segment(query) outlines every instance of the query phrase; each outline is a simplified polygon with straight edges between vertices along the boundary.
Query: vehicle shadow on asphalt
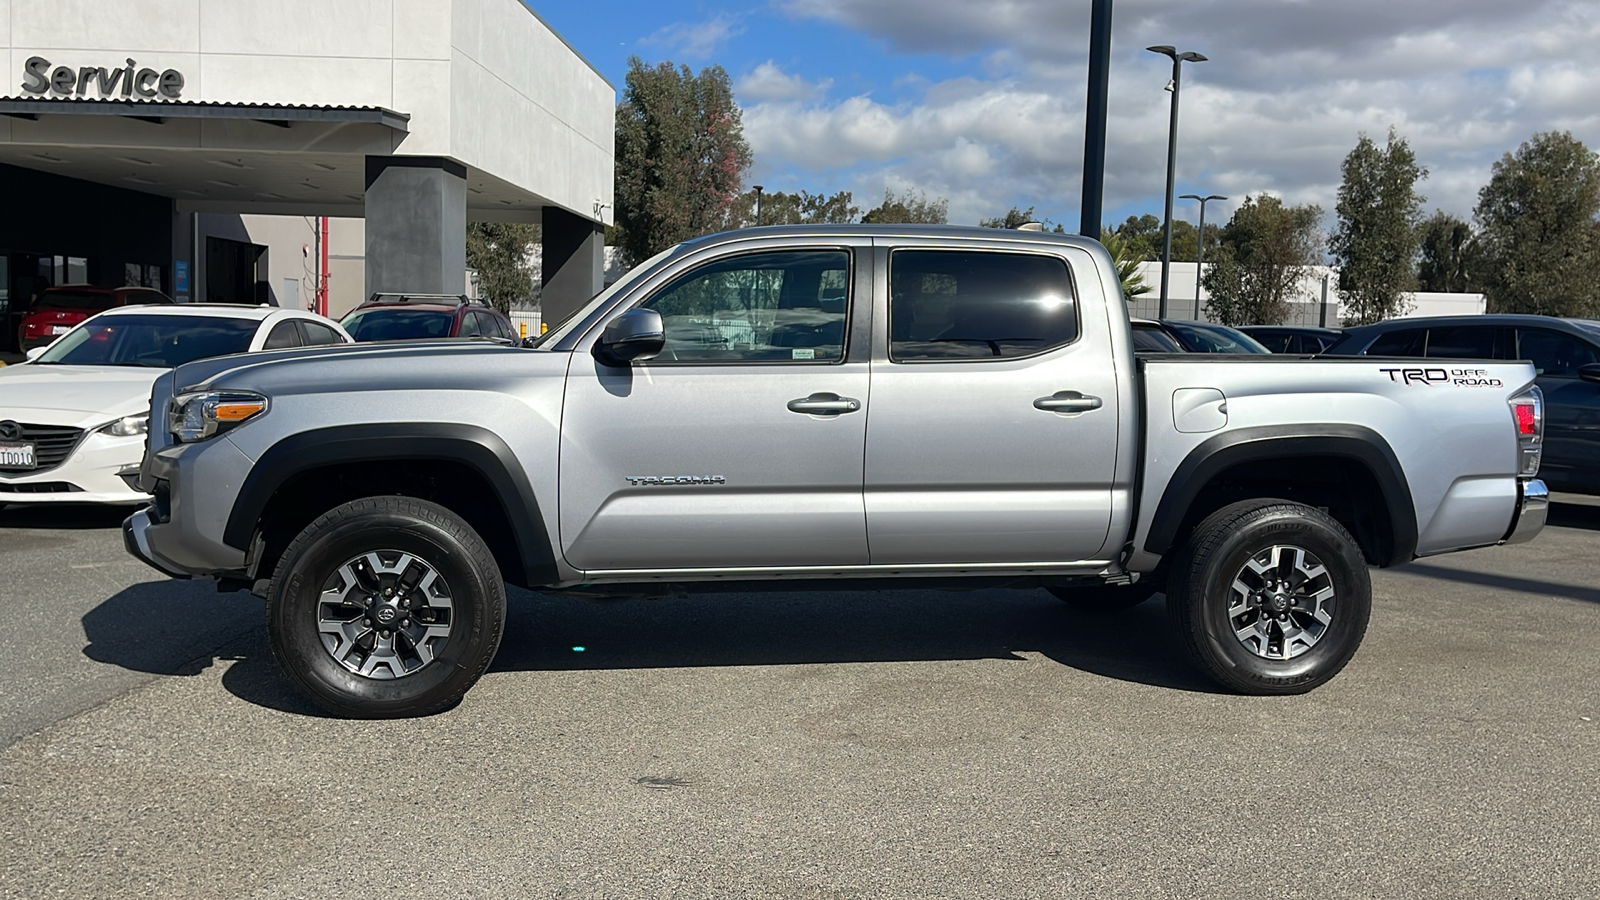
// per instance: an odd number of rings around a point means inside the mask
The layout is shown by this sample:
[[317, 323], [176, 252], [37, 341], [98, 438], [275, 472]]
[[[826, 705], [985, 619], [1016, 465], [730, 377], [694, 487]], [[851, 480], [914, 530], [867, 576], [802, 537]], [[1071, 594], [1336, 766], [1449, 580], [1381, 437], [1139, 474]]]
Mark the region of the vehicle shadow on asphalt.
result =
[[1600, 604], [1600, 589], [1506, 575], [1462, 570], [1419, 562], [1409, 564], [1396, 571], [1443, 581], [1450, 581], [1545, 597], [1560, 597]]
[[1576, 503], [1552, 502], [1548, 508], [1547, 526], [1575, 528], [1600, 531], [1600, 506]]
[[137, 507], [131, 506], [105, 506], [82, 504], [63, 504], [7, 505], [0, 499], [0, 529], [11, 528], [93, 530], [119, 527]]
[[[700, 594], [660, 600], [591, 601], [511, 589], [506, 633], [491, 672], [522, 672], [995, 659], [1025, 661], [1024, 653], [1038, 653], [1061, 665], [1109, 678], [1192, 692], [1215, 693], [1221, 690], [1182, 661], [1168, 629], [1160, 596], [1134, 609], [1101, 617], [1078, 612], [1042, 591], [986, 591], [971, 593], [903, 591], [784, 594]], [[244, 592], [218, 594], [209, 582], [159, 581], [130, 586], [82, 617], [89, 659], [166, 677], [200, 675], [217, 660], [232, 661], [221, 682], [231, 694], [252, 704], [298, 715], [324, 715], [297, 693], [273, 661], [265, 639], [262, 601]]]
[[507, 633], [492, 671], [584, 670], [989, 659], [1024, 660], [1022, 653], [1039, 653], [1060, 664], [1115, 679], [1189, 691], [1218, 692], [1218, 688], [1183, 662], [1168, 626], [1160, 596], [1133, 609], [1102, 617], [1078, 612], [1042, 590], [989, 590], [969, 593], [906, 590], [873, 592], [699, 594], [658, 600], [588, 601], [513, 591]]

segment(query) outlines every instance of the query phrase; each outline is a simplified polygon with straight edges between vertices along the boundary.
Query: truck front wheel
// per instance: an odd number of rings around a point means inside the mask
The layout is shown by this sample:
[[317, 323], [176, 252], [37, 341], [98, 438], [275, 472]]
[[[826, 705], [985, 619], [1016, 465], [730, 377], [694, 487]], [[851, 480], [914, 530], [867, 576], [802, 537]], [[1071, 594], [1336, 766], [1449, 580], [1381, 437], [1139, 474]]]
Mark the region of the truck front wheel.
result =
[[454, 705], [487, 669], [498, 647], [504, 626], [506, 603], [504, 582], [491, 551], [468, 523], [441, 505], [404, 496], [381, 496], [348, 502], [315, 519], [286, 549], [273, 576], [267, 599], [268, 634], [273, 653], [290, 679], [316, 704], [336, 715], [353, 718], [392, 718], [425, 715]]
[[1172, 566], [1167, 593], [1169, 615], [1186, 655], [1218, 682], [1241, 693], [1265, 695], [1304, 693], [1330, 680], [1350, 661], [1362, 641], [1370, 616], [1372, 583], [1359, 545], [1338, 521], [1318, 509], [1282, 500], [1253, 500], [1232, 504], [1210, 515], [1195, 529]]

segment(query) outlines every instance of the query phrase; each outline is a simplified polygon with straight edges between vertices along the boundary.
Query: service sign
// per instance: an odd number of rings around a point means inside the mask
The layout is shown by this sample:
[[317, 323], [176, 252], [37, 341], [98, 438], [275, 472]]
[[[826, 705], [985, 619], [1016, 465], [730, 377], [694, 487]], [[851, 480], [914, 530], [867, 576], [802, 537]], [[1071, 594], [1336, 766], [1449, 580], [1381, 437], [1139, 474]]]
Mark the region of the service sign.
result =
[[157, 70], [139, 66], [133, 58], [126, 58], [125, 65], [118, 67], [89, 66], [77, 67], [54, 65], [45, 57], [34, 56], [24, 62], [21, 88], [28, 93], [83, 97], [92, 95], [102, 99], [151, 98], [179, 99], [185, 83], [184, 75], [174, 69]]

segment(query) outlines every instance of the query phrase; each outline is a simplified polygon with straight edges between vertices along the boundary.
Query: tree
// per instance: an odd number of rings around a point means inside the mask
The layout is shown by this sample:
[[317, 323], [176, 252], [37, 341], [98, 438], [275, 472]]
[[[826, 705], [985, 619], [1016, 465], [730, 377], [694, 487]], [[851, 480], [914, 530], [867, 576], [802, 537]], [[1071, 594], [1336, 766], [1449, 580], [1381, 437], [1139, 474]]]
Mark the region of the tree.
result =
[[[796, 193], [774, 192], [764, 194], [761, 199], [762, 224], [771, 225], [798, 224], [839, 224], [856, 222], [862, 212], [853, 202], [853, 194], [848, 191], [840, 191], [831, 195], [815, 194], [802, 190]], [[744, 193], [735, 206], [740, 212], [731, 227], [747, 227], [755, 225], [756, 195], [753, 190]]]
[[616, 220], [622, 245], [632, 259], [644, 259], [677, 243], [726, 227], [740, 194], [743, 176], [751, 165], [751, 154], [742, 132], [741, 111], [733, 99], [729, 76], [721, 66], [711, 66], [694, 75], [687, 66], [676, 68], [668, 61], [650, 67], [632, 56], [621, 102], [616, 109]]
[[944, 197], [930, 201], [922, 191], [906, 191], [898, 196], [891, 190], [886, 190], [883, 203], [862, 216], [862, 222], [870, 224], [947, 224], [948, 202]]
[[507, 312], [514, 306], [531, 302], [534, 296], [532, 270], [529, 260], [530, 247], [541, 239], [538, 225], [510, 223], [473, 222], [468, 224], [466, 243], [466, 265], [478, 273], [479, 294], [502, 312]]
[[1124, 298], [1128, 300], [1149, 292], [1151, 288], [1144, 283], [1138, 267], [1143, 260], [1134, 253], [1128, 241], [1122, 238], [1114, 231], [1103, 228], [1100, 240], [1107, 250], [1118, 272]]
[[1479, 225], [1477, 276], [1493, 312], [1516, 312], [1585, 317], [1600, 314], [1600, 238], [1594, 216], [1600, 211], [1600, 157], [1567, 132], [1540, 133], [1494, 164], [1490, 181], [1480, 192], [1475, 217]]
[[1162, 223], [1160, 218], [1150, 213], [1138, 217], [1130, 216], [1120, 225], [1115, 228], [1114, 232], [1128, 247], [1130, 253], [1143, 260], [1159, 260], [1162, 240]]
[[1220, 244], [1201, 281], [1210, 296], [1205, 306], [1216, 320], [1229, 325], [1282, 323], [1288, 315], [1288, 298], [1319, 257], [1321, 208], [1315, 205], [1287, 206], [1277, 197], [1265, 194], [1246, 198], [1222, 230]]
[[1418, 265], [1417, 290], [1429, 292], [1465, 292], [1473, 290], [1470, 269], [1474, 237], [1469, 223], [1442, 211], [1438, 211], [1419, 226], [1420, 259]]
[[[1185, 262], [1196, 261], [1199, 244], [1199, 230], [1194, 224], [1182, 219], [1175, 219], [1173, 225], [1172, 260]], [[1205, 248], [1208, 255], [1214, 254], [1219, 244], [1221, 229], [1215, 222], [1208, 222], [1206, 226], [1206, 243]], [[1156, 245], [1151, 259], [1160, 260], [1160, 234], [1158, 230]]]
[[1406, 140], [1390, 129], [1386, 146], [1380, 149], [1364, 132], [1342, 164], [1343, 179], [1337, 193], [1337, 224], [1328, 245], [1339, 265], [1338, 287], [1346, 310], [1346, 324], [1368, 324], [1400, 314], [1406, 301], [1403, 293], [1415, 288], [1414, 261], [1418, 253], [1421, 198], [1414, 187], [1428, 172], [1418, 165]]
[[1025, 210], [1020, 210], [1014, 205], [1003, 217], [980, 220], [980, 227], [1003, 229], [1015, 229], [1022, 225], [1033, 221], [1034, 206], [1030, 206]]

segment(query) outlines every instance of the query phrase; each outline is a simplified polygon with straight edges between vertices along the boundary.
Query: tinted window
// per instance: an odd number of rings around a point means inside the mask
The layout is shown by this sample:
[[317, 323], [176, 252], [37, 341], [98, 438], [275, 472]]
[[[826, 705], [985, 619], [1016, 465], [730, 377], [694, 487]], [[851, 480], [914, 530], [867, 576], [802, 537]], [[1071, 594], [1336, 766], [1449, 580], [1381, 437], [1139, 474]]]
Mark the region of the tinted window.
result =
[[480, 336], [482, 333], [480, 318], [478, 313], [470, 311], [464, 314], [458, 336], [465, 337]]
[[660, 312], [665, 328], [665, 348], [656, 361], [837, 361], [843, 357], [850, 265], [850, 253], [840, 250], [820, 251], [780, 251], [722, 259], [685, 273], [642, 305]]
[[1133, 345], [1136, 352], [1182, 352], [1182, 348], [1168, 335], [1156, 328], [1135, 324], [1132, 330]]
[[1490, 359], [1496, 358], [1495, 346], [1498, 329], [1492, 326], [1453, 326], [1430, 328], [1425, 356], [1432, 358], [1457, 358]]
[[320, 323], [300, 320], [299, 323], [304, 343], [309, 346], [337, 344], [343, 343], [344, 339], [332, 328]]
[[373, 308], [353, 313], [341, 323], [355, 341], [411, 340], [448, 337], [454, 320], [454, 314], [450, 312], [396, 308]]
[[1274, 353], [1302, 352], [1298, 336], [1291, 333], [1279, 332], [1250, 332], [1251, 337]]
[[1423, 356], [1423, 349], [1427, 329], [1417, 328], [1415, 329], [1401, 329], [1384, 333], [1376, 338], [1365, 352], [1367, 356], [1385, 356], [1418, 357]]
[[1531, 361], [1538, 375], [1576, 377], [1578, 368], [1583, 365], [1600, 362], [1600, 356], [1592, 345], [1561, 333], [1543, 330], [1520, 330], [1519, 357]]
[[1264, 354], [1270, 352], [1266, 347], [1243, 333], [1228, 327], [1185, 322], [1175, 322], [1163, 320], [1163, 325], [1179, 339], [1190, 350], [1196, 352], [1227, 353], [1247, 353]]
[[34, 304], [33, 309], [68, 309], [90, 311], [104, 311], [116, 305], [117, 299], [115, 294], [110, 292], [82, 291], [67, 289], [52, 289], [44, 291]]
[[258, 327], [255, 319], [166, 315], [125, 315], [103, 317], [80, 326], [57, 341], [37, 360], [38, 364], [136, 366], [170, 368], [194, 360], [247, 351]]
[[1054, 257], [1018, 253], [906, 250], [891, 254], [890, 356], [893, 361], [948, 359], [993, 359], [1032, 355], [1070, 342], [1077, 337], [1076, 306], [1066, 262]]
[[272, 329], [263, 345], [263, 349], [270, 350], [292, 348], [301, 346], [301, 338], [295, 322], [291, 320], [278, 322]]

